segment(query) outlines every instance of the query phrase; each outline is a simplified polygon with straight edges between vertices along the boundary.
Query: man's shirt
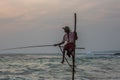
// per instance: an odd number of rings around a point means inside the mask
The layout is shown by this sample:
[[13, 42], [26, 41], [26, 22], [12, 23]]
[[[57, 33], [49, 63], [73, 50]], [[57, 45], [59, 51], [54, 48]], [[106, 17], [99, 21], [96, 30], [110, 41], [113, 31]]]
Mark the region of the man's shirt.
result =
[[75, 36], [74, 32], [69, 32], [69, 34], [66, 33], [63, 38], [63, 41], [66, 43], [73, 43], [74, 41], [74, 34]]

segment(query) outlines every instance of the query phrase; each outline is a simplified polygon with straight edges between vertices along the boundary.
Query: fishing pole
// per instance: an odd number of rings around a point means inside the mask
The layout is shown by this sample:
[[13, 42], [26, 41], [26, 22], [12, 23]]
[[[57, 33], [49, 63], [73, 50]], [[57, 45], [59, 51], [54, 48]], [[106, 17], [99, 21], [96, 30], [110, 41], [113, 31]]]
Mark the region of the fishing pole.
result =
[[11, 48], [5, 49], [1, 49], [2, 51], [9, 50], [18, 49], [31, 48], [42, 47], [46, 47], [53, 46], [55, 45], [38, 45], [34, 46], [30, 46], [20, 47]]
[[[18, 49], [31, 48], [42, 47], [46, 47], [55, 46], [53, 45], [38, 45], [34, 46], [29, 46], [21, 47], [9, 48], [5, 49], [1, 49], [1, 51], [9, 50]], [[83, 47], [76, 47], [76, 49], [86, 49]], [[63, 47], [65, 46], [61, 46], [59, 47]]]

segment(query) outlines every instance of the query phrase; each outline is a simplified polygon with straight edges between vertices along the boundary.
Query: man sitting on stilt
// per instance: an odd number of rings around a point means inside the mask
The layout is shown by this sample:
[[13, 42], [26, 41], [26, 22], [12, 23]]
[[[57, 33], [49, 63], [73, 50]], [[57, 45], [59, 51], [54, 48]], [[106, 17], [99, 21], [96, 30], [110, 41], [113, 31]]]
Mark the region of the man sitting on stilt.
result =
[[65, 55], [66, 54], [69, 56], [67, 57], [71, 57], [71, 56], [73, 52], [75, 47], [74, 40], [77, 40], [78, 39], [77, 34], [76, 32], [71, 32], [70, 28], [68, 27], [70, 26], [66, 26], [64, 27], [63, 27], [65, 34], [63, 37], [63, 41], [59, 43], [54, 45], [55, 46], [56, 46], [60, 45], [65, 44], [63, 50], [63, 57], [61, 63], [63, 64], [64, 63]]

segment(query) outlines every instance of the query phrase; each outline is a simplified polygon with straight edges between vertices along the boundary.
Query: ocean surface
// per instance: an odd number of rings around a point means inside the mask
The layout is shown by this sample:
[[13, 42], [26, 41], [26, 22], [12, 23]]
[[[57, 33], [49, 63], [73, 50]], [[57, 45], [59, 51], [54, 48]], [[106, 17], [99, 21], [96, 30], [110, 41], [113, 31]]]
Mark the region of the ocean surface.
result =
[[[64, 64], [60, 64], [62, 56], [60, 55], [50, 55], [28, 54], [6, 54], [2, 55], [1, 53], [0, 58], [0, 80], [72, 80], [72, 71], [70, 66], [69, 66], [66, 61]], [[75, 80], [120, 80], [120, 58], [119, 56], [109, 55], [91, 55], [93, 56], [87, 55], [76, 55], [76, 65], [75, 72], [76, 70], [75, 76]], [[67, 57], [67, 59], [69, 62], [69, 63], [73, 62], [70, 60], [72, 59]]]

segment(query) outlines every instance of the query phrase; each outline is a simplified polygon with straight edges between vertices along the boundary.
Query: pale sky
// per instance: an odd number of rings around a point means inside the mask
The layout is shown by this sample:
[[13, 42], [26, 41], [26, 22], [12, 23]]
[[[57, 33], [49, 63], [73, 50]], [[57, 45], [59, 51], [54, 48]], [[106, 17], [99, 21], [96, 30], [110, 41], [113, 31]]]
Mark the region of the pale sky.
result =
[[[36, 45], [42, 45], [53, 44], [57, 43], [61, 41], [64, 34], [64, 32], [61, 28], [67, 25], [73, 30], [74, 24], [74, 14], [76, 11], [77, 15], [77, 29], [79, 40], [78, 38], [77, 45], [79, 47], [85, 47], [87, 52], [92, 51], [101, 50], [99, 51], [108, 50], [120, 50], [120, 21], [120, 0], [0, 0], [0, 49], [12, 48], [17, 47], [27, 46]], [[12, 52], [21, 53], [46, 53], [59, 52], [59, 48], [55, 47], [51, 47], [49, 48], [45, 47], [43, 48], [39, 48], [16, 50], [1, 52], [0, 53], [4, 53], [8, 52], [8, 53]], [[82, 50], [78, 50], [79, 53]]]

